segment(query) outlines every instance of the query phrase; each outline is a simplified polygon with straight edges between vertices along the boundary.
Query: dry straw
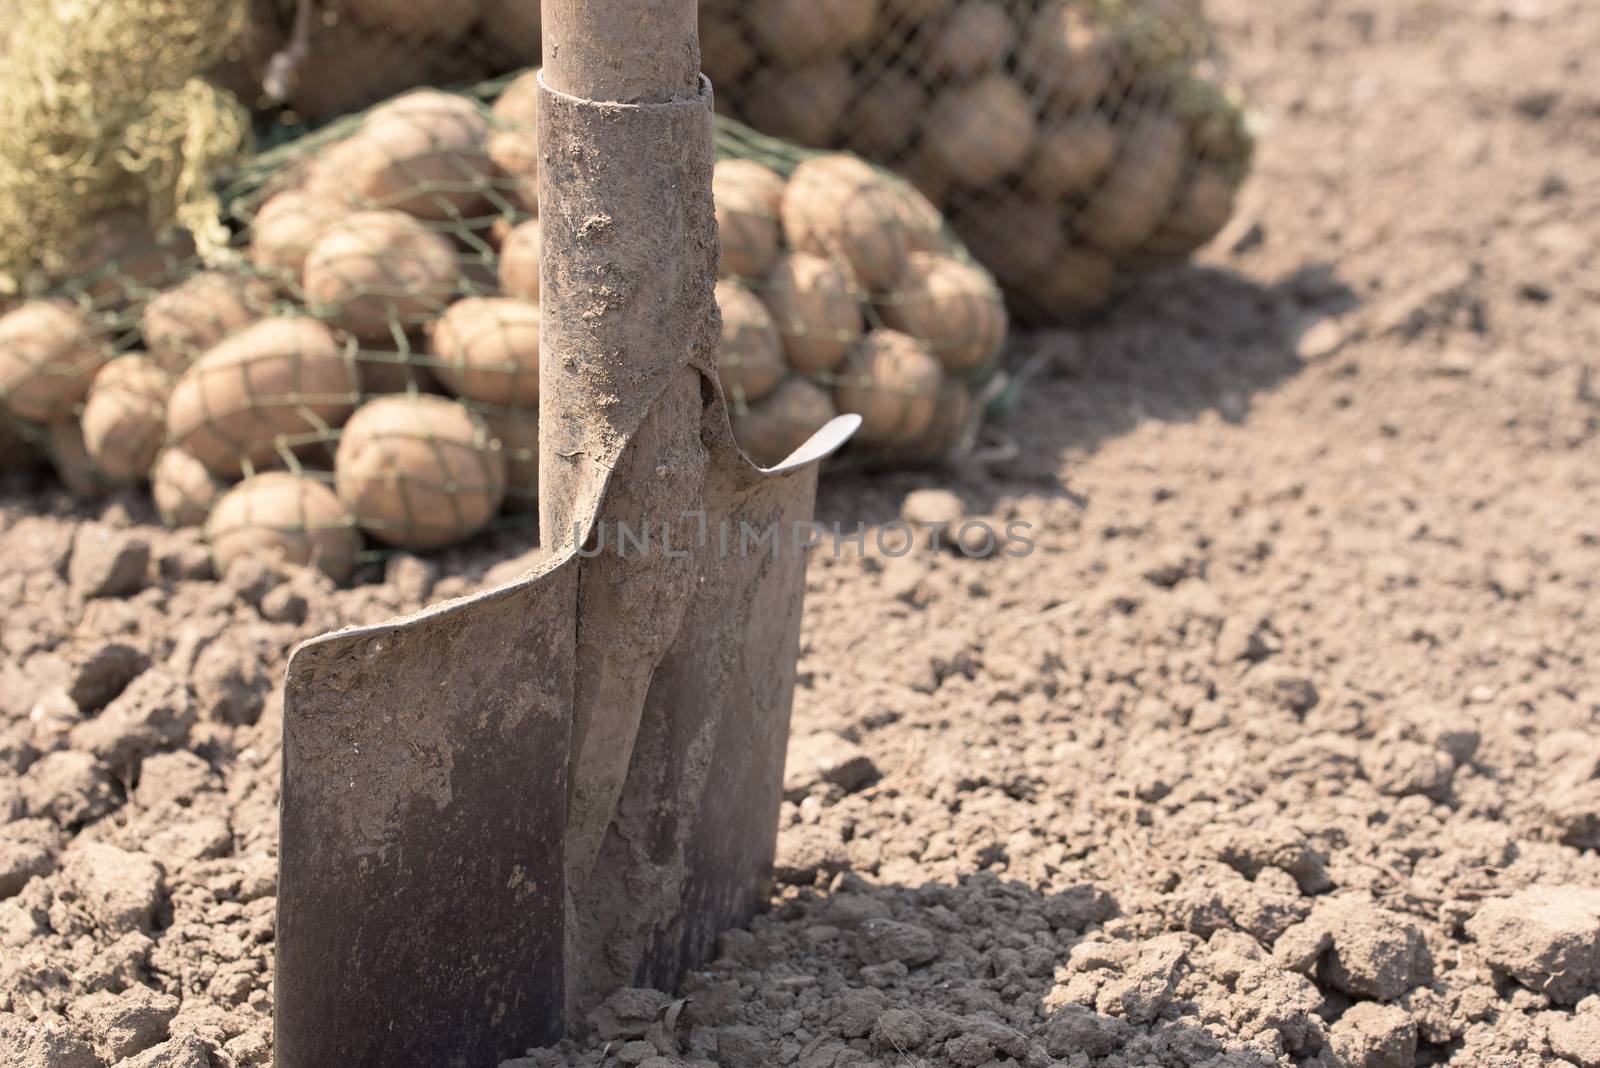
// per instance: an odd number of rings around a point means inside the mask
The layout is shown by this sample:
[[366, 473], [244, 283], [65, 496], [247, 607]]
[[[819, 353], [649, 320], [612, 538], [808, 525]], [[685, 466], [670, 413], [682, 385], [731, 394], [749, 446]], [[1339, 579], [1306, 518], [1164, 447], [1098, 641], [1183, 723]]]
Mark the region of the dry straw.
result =
[[223, 240], [211, 179], [221, 166], [238, 158], [249, 143], [249, 117], [235, 99], [196, 75], [215, 63], [243, 24], [245, 0], [15, 0], [10, 12], [5, 61], [0, 67], [0, 292], [32, 291], [82, 266], [91, 222], [111, 212], [126, 211], [142, 216], [153, 232], [175, 223], [194, 231], [203, 245]]

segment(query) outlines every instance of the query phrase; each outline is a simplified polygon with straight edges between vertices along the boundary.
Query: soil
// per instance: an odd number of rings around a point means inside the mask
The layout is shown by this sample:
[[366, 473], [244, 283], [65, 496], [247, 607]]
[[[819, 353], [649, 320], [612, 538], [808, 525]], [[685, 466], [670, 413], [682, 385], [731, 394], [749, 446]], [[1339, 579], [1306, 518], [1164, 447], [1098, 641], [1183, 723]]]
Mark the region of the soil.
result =
[[[1192, 266], [1152, 279], [1087, 330], [1020, 338], [1014, 366], [1032, 375], [1007, 426], [1020, 456], [927, 473], [829, 475], [819, 511], [847, 528], [911, 517], [1030, 523], [1031, 553], [973, 558], [951, 549], [813, 557], [773, 908], [721, 940], [718, 958], [676, 990], [619, 993], [569, 1043], [510, 1065], [1082, 1066], [1600, 1066], [1600, 627], [1594, 619], [1600, 538], [1600, 10], [1579, 0], [1418, 3], [1214, 0], [1211, 8], [1262, 123], [1262, 152], [1236, 224]], [[85, 507], [36, 477], [8, 476], [0, 502], [0, 1061], [37, 1068], [250, 1066], [269, 1064], [280, 677], [293, 642], [332, 627], [372, 621], [515, 574], [532, 544], [515, 530], [430, 559], [398, 555], [352, 590], [246, 563], [217, 578], [193, 533], [163, 531], [137, 495]]]

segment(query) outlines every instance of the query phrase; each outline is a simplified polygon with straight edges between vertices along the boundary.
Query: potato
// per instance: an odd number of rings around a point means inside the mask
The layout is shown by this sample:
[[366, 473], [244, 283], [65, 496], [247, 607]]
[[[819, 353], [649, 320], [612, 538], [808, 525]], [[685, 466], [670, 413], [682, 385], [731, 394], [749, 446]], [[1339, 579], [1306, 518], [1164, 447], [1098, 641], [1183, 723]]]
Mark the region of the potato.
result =
[[396, 35], [376, 32], [350, 19], [336, 17], [330, 22], [325, 19], [310, 34], [310, 49], [297, 67], [297, 75], [286, 97], [293, 110], [311, 121], [346, 114], [384, 99], [424, 81], [433, 81], [428, 65], [420, 62], [415, 45]]
[[945, 231], [945, 219], [933, 202], [913, 185], [903, 180], [896, 180], [892, 185], [896, 218], [905, 235], [908, 254], [918, 252], [951, 252], [953, 246]]
[[761, 67], [750, 78], [745, 96], [743, 119], [766, 134], [817, 147], [827, 146], [854, 99], [851, 64], [841, 59], [792, 69]]
[[932, 32], [926, 45], [925, 62], [931, 71], [944, 78], [963, 81], [1000, 68], [1010, 51], [1016, 36], [1016, 28], [1010, 12], [996, 0], [961, 0], [949, 13], [942, 25]]
[[760, 294], [783, 341], [785, 357], [792, 368], [805, 374], [830, 371], [842, 361], [848, 348], [862, 335], [865, 323], [855, 284], [841, 268], [817, 255], [801, 252], [781, 255], [768, 274]]
[[87, 455], [101, 472], [113, 480], [131, 481], [145, 478], [165, 438], [166, 401], [172, 384], [170, 376], [153, 360], [143, 355], [130, 354], [116, 358], [99, 370], [91, 384], [81, 419], [81, 432]]
[[143, 339], [150, 361], [169, 374], [180, 374], [194, 359], [232, 333], [261, 317], [269, 300], [269, 293], [259, 280], [223, 271], [208, 270], [199, 272], [159, 295], [147, 304], [141, 318]]
[[927, 431], [916, 442], [894, 448], [894, 457], [898, 460], [918, 462], [931, 462], [944, 459], [960, 445], [974, 417], [974, 400], [966, 385], [959, 381], [947, 380], [940, 391], [933, 418]]
[[959, 373], [978, 368], [997, 355], [1006, 335], [1007, 319], [1003, 298], [987, 273], [972, 264], [941, 253], [914, 253], [892, 296], [880, 309], [886, 325], [923, 341], [948, 372]]
[[1253, 139], [1242, 108], [1224, 89], [1196, 79], [1192, 84], [1186, 82], [1184, 94], [1172, 105], [1186, 127], [1192, 155], [1225, 170], [1242, 169], [1253, 153]]
[[892, 69], [879, 72], [860, 83], [844, 124], [844, 143], [867, 158], [881, 161], [890, 160], [908, 145], [916, 132], [918, 118], [928, 107], [929, 93], [921, 81], [908, 73]]
[[23, 470], [33, 465], [39, 458], [34, 447], [32, 435], [26, 433], [21, 425], [2, 408], [0, 408], [0, 471]]
[[359, 337], [375, 339], [391, 338], [424, 322], [446, 306], [460, 281], [456, 250], [446, 238], [398, 211], [366, 211], [347, 216], [327, 230], [306, 256], [303, 283], [306, 299], [313, 313]]
[[206, 539], [210, 542], [216, 571], [222, 575], [236, 559], [251, 557], [279, 559], [290, 564], [316, 566], [336, 582], [344, 582], [351, 574], [362, 542], [353, 517], [325, 483], [299, 473], [269, 472], [247, 479], [230, 489], [215, 503], [205, 524]]
[[425, 346], [407, 337], [405, 346], [397, 347], [392, 343], [366, 345], [357, 352], [354, 357], [358, 370], [362, 396], [390, 393], [423, 392], [439, 392], [438, 384], [430, 367], [430, 358], [425, 353]]
[[702, 14], [700, 30], [703, 70], [719, 90], [735, 82], [756, 66], [759, 56], [745, 35], [740, 19], [719, 13], [718, 17], [707, 18]]
[[378, 31], [407, 38], [414, 42], [426, 41], [431, 44], [442, 44], [460, 36], [483, 13], [484, 0], [451, 0], [447, 3], [418, 0], [343, 0], [344, 7], [366, 26]]
[[828, 392], [804, 378], [792, 376], [783, 381], [771, 395], [742, 412], [730, 413], [731, 428], [736, 441], [745, 455], [761, 467], [769, 468], [781, 463], [838, 413]]
[[[539, 87], [536, 69], [520, 76], [507, 85], [492, 109], [486, 145], [488, 157], [498, 175], [505, 179], [510, 201], [525, 211], [537, 214], [539, 161], [538, 117]], [[538, 5], [528, 4], [533, 10], [533, 20], [537, 23]]]
[[886, 292], [904, 268], [908, 242], [894, 187], [884, 175], [854, 156], [831, 154], [806, 160], [794, 172], [784, 193], [781, 209], [784, 235], [792, 249], [817, 254], [846, 265], [858, 283], [870, 292]]
[[966, 86], [953, 86], [943, 91], [924, 115], [922, 125], [922, 150], [930, 165], [960, 183], [975, 187], [985, 186], [1020, 168], [1032, 151], [1036, 128], [1034, 106], [1020, 86], [1004, 73], [994, 73]]
[[881, 0], [881, 10], [879, 18], [880, 33], [885, 29], [897, 27], [914, 27], [922, 25], [932, 20], [948, 8], [949, 0]]
[[539, 464], [539, 427], [537, 411], [503, 413], [487, 412], [483, 414], [493, 437], [497, 441], [506, 466], [506, 491], [502, 511], [509, 513], [537, 512]]
[[343, 429], [335, 461], [335, 483], [338, 497], [364, 530], [388, 544], [418, 549], [435, 548], [458, 541], [480, 530], [498, 511], [506, 494], [506, 462], [485, 421], [459, 402], [427, 395], [378, 397], [359, 408]]
[[338, 201], [322, 194], [298, 190], [285, 190], [268, 198], [256, 213], [250, 227], [249, 257], [252, 263], [265, 273], [276, 278], [299, 278], [308, 252], [322, 234], [348, 212]]
[[723, 277], [759, 278], [770, 268], [780, 249], [780, 209], [786, 181], [770, 168], [751, 160], [723, 160], [714, 165], [713, 192], [720, 244], [719, 272]]
[[1030, 192], [1047, 199], [1089, 192], [1111, 164], [1117, 148], [1116, 134], [1110, 122], [1097, 113], [1087, 113], [1055, 121], [1046, 121], [1039, 130], [1034, 154], [1023, 175], [1023, 184]]
[[1174, 203], [1186, 160], [1187, 144], [1182, 126], [1172, 117], [1149, 111], [1127, 121], [1119, 131], [1120, 148], [1116, 159], [1095, 194], [1075, 219], [1075, 228], [1102, 252], [1114, 258], [1135, 248], [1155, 230]]
[[850, 350], [833, 388], [834, 403], [841, 412], [860, 414], [863, 421], [855, 440], [870, 447], [914, 443], [931, 426], [943, 380], [939, 362], [916, 338], [893, 330], [881, 329], [870, 332]]
[[0, 400], [11, 414], [20, 419], [42, 423], [67, 418], [86, 393], [91, 379], [108, 357], [108, 347], [102, 335], [82, 308], [61, 299], [27, 301], [0, 318]]
[[192, 454], [180, 448], [169, 447], [161, 451], [150, 471], [152, 495], [164, 523], [174, 528], [204, 525], [215, 503], [228, 488], [228, 484], [215, 476]]
[[52, 423], [46, 428], [45, 451], [59, 480], [73, 496], [86, 501], [97, 500], [110, 492], [115, 486], [94, 464], [89, 456], [77, 421], [67, 418]]
[[1186, 256], [1206, 243], [1224, 227], [1232, 215], [1237, 190], [1234, 182], [1223, 172], [1207, 164], [1199, 163], [1194, 166], [1169, 214], [1163, 219], [1159, 227], [1140, 247], [1139, 252], [1164, 258], [1176, 259]]
[[371, 111], [350, 143], [360, 147], [351, 153], [346, 181], [364, 206], [393, 209], [423, 220], [454, 220], [483, 210], [492, 180], [488, 149], [488, 123], [478, 104], [467, 97], [426, 89], [408, 93]]
[[749, 0], [744, 6], [745, 20], [757, 45], [781, 66], [791, 68], [838, 57], [871, 37], [878, 12], [879, 0]]
[[451, 392], [464, 399], [510, 407], [536, 408], [539, 398], [540, 306], [517, 298], [488, 298], [470, 297], [454, 303], [432, 329], [431, 350], [436, 359], [432, 367], [436, 378]]
[[1043, 98], [1054, 113], [1091, 107], [1104, 95], [1116, 74], [1122, 56], [1111, 30], [1096, 23], [1094, 16], [1075, 0], [1051, 0], [1040, 7], [1023, 34], [1016, 56], [1016, 69], [1021, 80]]
[[722, 320], [721, 338], [718, 359], [718, 376], [729, 403], [735, 407], [759, 400], [772, 392], [787, 371], [782, 354], [782, 344], [769, 312], [759, 298], [735, 281], [725, 279], [717, 283], [715, 293]]
[[1111, 260], [1095, 250], [1081, 247], [1065, 247], [1057, 252], [1051, 269], [1040, 273], [1022, 287], [1023, 296], [1033, 305], [1032, 312], [1038, 318], [1057, 321], [1098, 311], [1111, 299], [1116, 287], [1116, 269]]
[[986, 266], [1006, 287], [1021, 287], [1049, 271], [1064, 242], [1059, 209], [1053, 204], [1018, 194], [997, 198], [976, 200], [962, 208], [952, 219], [952, 224], [975, 258]]
[[327, 326], [314, 318], [266, 318], [242, 329], [207, 352], [185, 372], [174, 387], [166, 409], [170, 438], [198, 458], [214, 475], [237, 478], [245, 460], [256, 466], [275, 462], [297, 437], [318, 434], [339, 425], [351, 410], [360, 383], [355, 364]]
[[504, 295], [537, 303], [540, 299], [542, 242], [542, 228], [539, 220], [533, 219], [517, 225], [505, 237], [500, 247], [498, 270], [500, 287]]

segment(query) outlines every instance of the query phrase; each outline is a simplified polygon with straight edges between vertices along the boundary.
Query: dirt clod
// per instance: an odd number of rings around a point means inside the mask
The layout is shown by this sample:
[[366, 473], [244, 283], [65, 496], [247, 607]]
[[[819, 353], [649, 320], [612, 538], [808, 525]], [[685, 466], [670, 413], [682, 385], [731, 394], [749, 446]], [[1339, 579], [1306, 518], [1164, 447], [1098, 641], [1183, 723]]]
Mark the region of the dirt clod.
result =
[[164, 872], [149, 855], [124, 850], [104, 843], [90, 842], [74, 848], [63, 856], [62, 869], [65, 887], [75, 894], [78, 905], [99, 928], [114, 938], [133, 931], [149, 934], [164, 888]]
[[179, 998], [157, 992], [140, 983], [119, 994], [102, 991], [78, 999], [68, 1009], [69, 1018], [81, 1029], [95, 1036], [95, 1051], [106, 1063], [114, 1063], [137, 1054], [166, 1039], [168, 1027], [179, 1006]]
[[877, 777], [878, 771], [872, 760], [859, 745], [837, 734], [825, 732], [809, 735], [798, 735], [790, 739], [785, 764], [784, 793], [789, 800], [798, 801], [818, 784], [831, 784], [847, 792], [854, 792]]
[[87, 524], [80, 527], [73, 538], [68, 576], [70, 584], [77, 596], [84, 598], [109, 597], [123, 597], [138, 591], [143, 586], [150, 558], [150, 542], [144, 535], [100, 525]]
[[1466, 925], [1488, 963], [1530, 989], [1546, 995], [1555, 1003], [1571, 1005], [1600, 989], [1600, 888], [1589, 886], [1538, 886], [1486, 903]]
[[1372, 1002], [1360, 1002], [1347, 1009], [1332, 1028], [1330, 1034], [1334, 1065], [1352, 1068], [1413, 1068], [1417, 1049], [1417, 1027], [1408, 1014], [1400, 1007]]

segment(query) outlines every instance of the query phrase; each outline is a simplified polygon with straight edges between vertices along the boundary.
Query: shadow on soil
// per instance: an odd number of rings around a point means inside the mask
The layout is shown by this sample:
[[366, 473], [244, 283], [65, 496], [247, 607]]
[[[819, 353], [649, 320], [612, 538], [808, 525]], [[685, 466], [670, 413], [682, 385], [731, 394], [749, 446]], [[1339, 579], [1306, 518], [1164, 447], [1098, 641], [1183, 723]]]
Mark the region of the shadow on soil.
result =
[[1149, 419], [1184, 423], [1212, 411], [1231, 423], [1245, 420], [1254, 394], [1272, 389], [1303, 369], [1297, 350], [1301, 337], [1321, 320], [1346, 313], [1360, 300], [1326, 265], [1308, 265], [1270, 286], [1212, 267], [1186, 266], [1151, 277], [1121, 297], [1104, 317], [1078, 328], [1025, 333], [1015, 337], [1005, 362], [1008, 373], [1027, 376], [999, 430], [1016, 446], [1015, 456], [1003, 463], [960, 463], [915, 471], [837, 470], [823, 480], [818, 503], [819, 521], [882, 523], [897, 517], [906, 493], [934, 485], [955, 490], [972, 513], [985, 513], [1001, 496], [1073, 497], [1057, 476], [1064, 453], [1087, 453]]
[[[754, 921], [749, 930], [724, 933], [718, 962], [690, 976], [680, 991], [692, 1022], [719, 1028], [742, 1023], [762, 1035], [764, 1055], [805, 1065], [1043, 1063], [1201, 1064], [1244, 1047], [1224, 1043], [1194, 1024], [1176, 1021], [1177, 988], [1190, 966], [1185, 945], [1178, 937], [1134, 944], [1099, 937], [1100, 926], [1121, 913], [1112, 896], [1086, 883], [1048, 894], [989, 872], [963, 876], [954, 884], [873, 884], [848, 873], [834, 879], [832, 891], [803, 888]], [[1303, 1016], [1280, 1030], [1286, 1049], [1309, 1054], [1322, 1043], [1321, 1027]], [[781, 1016], [792, 1007], [822, 1023], [801, 1041], [786, 1030]], [[1060, 990], [1056, 972], [1071, 961], [1079, 978]], [[753, 1002], [744, 987], [773, 988], [765, 1003]], [[679, 1052], [690, 1052], [691, 1034], [685, 1027]]]

